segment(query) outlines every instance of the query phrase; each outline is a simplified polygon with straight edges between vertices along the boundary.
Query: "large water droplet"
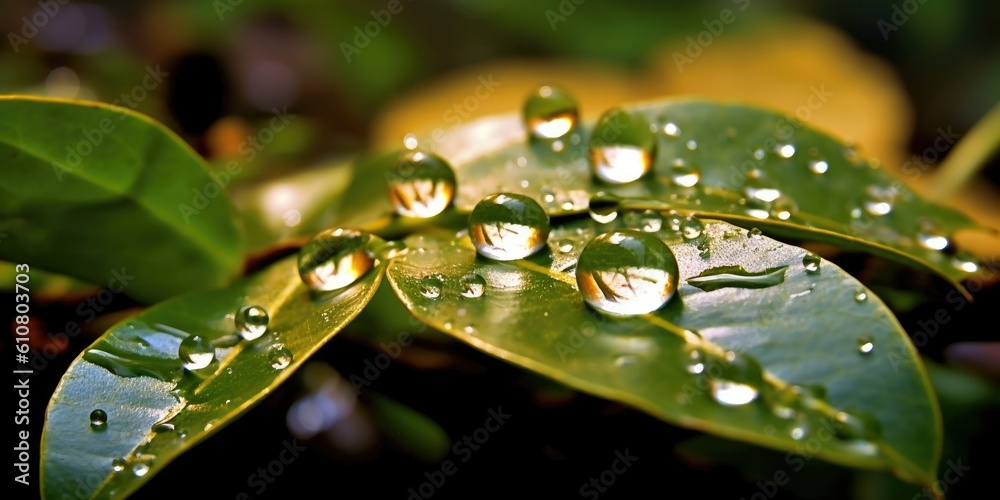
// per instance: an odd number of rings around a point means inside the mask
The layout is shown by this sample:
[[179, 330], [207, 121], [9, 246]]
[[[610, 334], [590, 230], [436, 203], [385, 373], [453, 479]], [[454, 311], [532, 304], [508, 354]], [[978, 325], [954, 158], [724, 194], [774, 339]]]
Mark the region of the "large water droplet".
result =
[[863, 204], [864, 210], [870, 215], [880, 217], [889, 214], [892, 210], [896, 195], [896, 191], [891, 188], [884, 188], [872, 185], [865, 189], [866, 198]]
[[434, 299], [439, 298], [442, 292], [444, 278], [441, 274], [426, 275], [421, 279], [420, 286], [420, 294], [427, 298]]
[[524, 258], [544, 248], [550, 229], [549, 217], [539, 204], [530, 197], [517, 194], [500, 193], [487, 196], [476, 205], [469, 217], [468, 224], [470, 237], [479, 254], [491, 259], [504, 261]]
[[139, 477], [143, 477], [148, 473], [150, 469], [149, 465], [145, 462], [138, 462], [132, 466], [132, 472], [134, 476]]
[[484, 293], [486, 284], [486, 280], [480, 275], [473, 272], [462, 277], [461, 282], [462, 289], [461, 294], [463, 297], [470, 298], [476, 298], [481, 297]]
[[756, 399], [759, 393], [758, 389], [750, 385], [724, 380], [713, 379], [711, 382], [711, 387], [713, 398], [721, 404], [728, 406], [738, 406], [750, 403]]
[[331, 228], [320, 232], [299, 251], [298, 258], [298, 269], [303, 282], [316, 291], [330, 291], [342, 288], [354, 283], [374, 266], [374, 258], [368, 247], [371, 236], [363, 231], [341, 228]]
[[933, 221], [928, 220], [924, 220], [919, 223], [919, 228], [916, 239], [921, 247], [931, 250], [943, 250], [949, 246], [950, 242], [943, 228], [938, 224]]
[[266, 333], [269, 321], [269, 314], [263, 307], [252, 305], [250, 306], [245, 306], [237, 312], [234, 319], [235, 325], [239, 333], [244, 339], [249, 341], [257, 339]]
[[92, 429], [97, 430], [104, 430], [106, 427], [108, 419], [108, 416], [104, 410], [100, 409], [96, 409], [91, 412], [89, 417], [90, 421], [90, 425]]
[[678, 266], [673, 253], [664, 242], [650, 234], [632, 230], [624, 230], [600, 235], [586, 245], [579, 258], [576, 270], [577, 284], [586, 302], [601, 311], [614, 315], [633, 315], [649, 313], [663, 306], [676, 292], [678, 280]]
[[862, 354], [867, 354], [871, 353], [874, 349], [874, 344], [873, 339], [869, 336], [860, 336], [857, 340], [857, 347], [858, 351]]
[[966, 251], [961, 251], [951, 259], [952, 266], [957, 269], [969, 273], [975, 273], [979, 268], [976, 258], [970, 253]]
[[538, 87], [526, 100], [523, 109], [523, 119], [526, 126], [534, 137], [541, 139], [558, 139], [569, 133], [574, 127], [578, 120], [578, 106], [576, 101], [570, 93], [561, 87], [550, 85]]
[[657, 136], [650, 130], [650, 122], [643, 114], [631, 113], [621, 108], [613, 108], [602, 115], [594, 127], [589, 148], [591, 165], [596, 176], [603, 181], [615, 184], [630, 183], [640, 178], [651, 171]]
[[700, 173], [696, 167], [682, 159], [677, 159], [671, 164], [670, 173], [670, 177], [674, 184], [683, 187], [692, 187], [698, 184], [700, 177]]
[[615, 196], [600, 192], [591, 198], [588, 204], [589, 214], [594, 221], [602, 224], [606, 224], [614, 221], [617, 217], [621, 199]]
[[284, 345], [279, 343], [269, 347], [266, 353], [271, 367], [277, 370], [283, 369], [290, 365], [293, 359], [293, 356], [290, 350], [284, 347]]
[[821, 262], [821, 258], [817, 254], [809, 252], [803, 256], [802, 261], [804, 267], [807, 273], [812, 274], [819, 273], [820, 269]]
[[181, 342], [178, 351], [179, 356], [183, 362], [183, 367], [191, 371], [202, 369], [210, 365], [215, 358], [215, 350], [212, 342], [197, 335], [190, 335]]
[[389, 195], [397, 212], [404, 217], [428, 218], [439, 214], [447, 208], [451, 202], [455, 191], [456, 179], [452, 169], [444, 159], [431, 153], [417, 151], [405, 153], [398, 161], [395, 171], [386, 174]]
[[689, 217], [682, 222], [680, 226], [680, 231], [684, 240], [690, 241], [699, 238], [703, 234], [704, 228], [704, 224], [698, 219], [693, 217]]
[[748, 272], [741, 266], [724, 266], [707, 269], [697, 276], [686, 279], [688, 284], [707, 292], [729, 287], [736, 288], [759, 289], [778, 285], [784, 282], [787, 266], [771, 268], [756, 272]]

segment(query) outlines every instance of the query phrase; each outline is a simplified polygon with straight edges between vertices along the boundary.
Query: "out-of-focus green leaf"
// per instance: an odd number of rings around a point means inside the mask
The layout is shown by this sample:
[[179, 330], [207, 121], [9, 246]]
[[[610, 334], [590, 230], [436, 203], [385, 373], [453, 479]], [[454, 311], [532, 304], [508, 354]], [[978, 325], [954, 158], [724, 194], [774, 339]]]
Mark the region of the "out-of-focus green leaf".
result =
[[191, 290], [203, 289], [227, 283], [243, 268], [243, 244], [241, 230], [225, 191], [210, 177], [201, 158], [173, 133], [147, 117], [125, 109], [99, 103], [27, 97], [0, 97], [0, 155], [4, 165], [0, 172], [0, 232], [9, 234], [0, 244], [0, 258], [37, 267], [101, 285], [115, 286], [138, 300], [153, 302]]

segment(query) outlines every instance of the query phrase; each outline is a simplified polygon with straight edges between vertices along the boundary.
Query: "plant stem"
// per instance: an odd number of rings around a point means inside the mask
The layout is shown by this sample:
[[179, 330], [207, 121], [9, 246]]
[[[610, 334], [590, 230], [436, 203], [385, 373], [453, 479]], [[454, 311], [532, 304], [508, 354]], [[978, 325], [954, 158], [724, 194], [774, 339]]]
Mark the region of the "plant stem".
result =
[[937, 171], [931, 178], [928, 184], [931, 188], [931, 196], [941, 202], [951, 197], [975, 175], [1000, 148], [1000, 103], [998, 103], [961, 139], [940, 165]]

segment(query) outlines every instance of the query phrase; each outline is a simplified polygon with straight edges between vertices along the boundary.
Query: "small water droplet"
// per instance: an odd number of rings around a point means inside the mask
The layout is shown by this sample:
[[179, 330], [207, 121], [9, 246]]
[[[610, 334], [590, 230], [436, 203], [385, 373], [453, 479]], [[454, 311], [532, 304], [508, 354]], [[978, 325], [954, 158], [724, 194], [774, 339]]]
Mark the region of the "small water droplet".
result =
[[695, 374], [699, 374], [703, 373], [705, 369], [704, 354], [699, 348], [693, 348], [688, 350], [684, 360], [685, 362], [685, 368], [688, 373]]
[[938, 224], [933, 221], [928, 220], [924, 220], [919, 223], [919, 228], [916, 239], [920, 246], [927, 249], [940, 251], [945, 249], [950, 245], [950, 241], [946, 235], [944, 229]]
[[645, 210], [643, 211], [631, 211], [626, 214], [624, 221], [629, 228], [636, 229], [645, 232], [657, 232], [662, 229], [664, 222], [664, 218], [659, 212], [652, 210]]
[[522, 114], [525, 125], [535, 138], [544, 140], [560, 138], [571, 132], [578, 120], [578, 106], [574, 97], [567, 91], [561, 87], [550, 85], [546, 85], [538, 88], [529, 95], [524, 104]]
[[407, 254], [409, 250], [404, 241], [400, 240], [395, 240], [393, 241], [388, 241], [379, 248], [378, 254], [381, 259], [392, 259]]
[[748, 231], [748, 236], [752, 238], [758, 238], [762, 236], [762, 232], [759, 228], [756, 227], [752, 228]]
[[266, 333], [269, 321], [269, 314], [263, 307], [255, 305], [242, 307], [236, 314], [234, 318], [235, 325], [242, 338], [249, 341], [255, 340]]
[[895, 201], [896, 193], [892, 188], [884, 188], [876, 186], [868, 186], [865, 190], [866, 198], [863, 204], [864, 210], [870, 215], [877, 217], [885, 216], [891, 212]]
[[867, 291], [863, 288], [858, 288], [855, 292], [854, 296], [854, 300], [859, 303], [863, 303], [867, 301], [868, 297]]
[[693, 140], [688, 140], [685, 145], [687, 149], [692, 151], [696, 150], [698, 146], [697, 141]]
[[753, 153], [753, 157], [757, 160], [764, 160], [766, 157], [766, 153], [764, 149], [757, 148]]
[[951, 261], [952, 265], [957, 269], [969, 273], [974, 273], [978, 271], [979, 267], [974, 256], [970, 253], [966, 251], [962, 251], [952, 258]]
[[763, 372], [759, 364], [755, 359], [748, 355], [731, 351], [727, 351], [723, 360], [713, 357], [708, 362], [706, 370], [712, 378], [710, 385], [712, 396], [717, 402], [726, 406], [741, 406], [756, 400], [760, 392], [759, 388], [763, 382]]
[[621, 108], [613, 108], [602, 115], [594, 127], [589, 148], [591, 165], [595, 175], [602, 181], [614, 184], [622, 184], [632, 182], [647, 174], [652, 168], [656, 142], [656, 136], [650, 129], [649, 120], [642, 114], [629, 112]]
[[681, 130], [675, 123], [671, 122], [667, 122], [663, 127], [663, 131], [667, 136], [676, 137], [680, 136]]
[[680, 224], [680, 231], [684, 240], [690, 241], [701, 237], [704, 230], [704, 225], [699, 219], [692, 217], [688, 217]]
[[828, 171], [829, 167], [828, 163], [826, 161], [818, 160], [808, 162], [808, 167], [811, 172], [818, 175], [824, 174]]
[[154, 433], [164, 433], [173, 432], [175, 429], [175, 425], [168, 422], [158, 423], [153, 425], [151, 429]]
[[140, 462], [133, 465], [132, 470], [133, 475], [137, 477], [143, 477], [148, 473], [150, 468], [148, 464], [144, 462]]
[[808, 274], [815, 274], [820, 271], [821, 259], [817, 254], [811, 252], [807, 252], [802, 258], [802, 262]]
[[649, 313], [663, 306], [676, 292], [679, 274], [676, 260], [672, 252], [663, 241], [650, 234], [632, 230], [625, 230], [601, 234], [586, 245], [579, 258], [576, 270], [577, 283], [585, 301], [598, 310], [614, 315], [633, 315]]
[[475, 330], [474, 326], [470, 325], [466, 325], [468, 326], [463, 327], [463, 332], [467, 334], [475, 334]]
[[801, 441], [808, 437], [811, 431], [812, 426], [806, 414], [801, 411], [796, 418], [795, 422], [789, 431], [790, 437], [795, 440]]
[[202, 369], [210, 365], [215, 358], [215, 350], [213, 344], [208, 340], [196, 335], [190, 335], [180, 343], [178, 352], [179, 356], [183, 362], [184, 368], [194, 371]]
[[298, 271], [303, 281], [315, 291], [331, 291], [346, 287], [354, 283], [369, 271], [375, 264], [374, 257], [368, 248], [368, 244], [371, 238], [369, 234], [358, 230], [339, 228], [331, 228], [320, 232], [298, 252]]
[[476, 205], [468, 219], [469, 235], [479, 254], [490, 259], [505, 261], [524, 258], [544, 248], [550, 231], [549, 217], [541, 206], [532, 198], [518, 194], [498, 193], [486, 197]]
[[683, 187], [694, 187], [700, 180], [700, 174], [696, 167], [682, 159], [677, 159], [671, 164], [670, 177], [674, 184]]
[[872, 352], [874, 348], [874, 344], [872, 338], [868, 336], [860, 336], [857, 340], [857, 347], [859, 352], [863, 354], [868, 354]]
[[781, 157], [786, 159], [791, 157], [795, 155], [796, 150], [795, 146], [790, 144], [776, 146], [775, 150], [777, 154]]
[[415, 150], [418, 146], [418, 139], [415, 134], [411, 133], [404, 134], [403, 143], [405, 149], [411, 150]]
[[268, 360], [272, 368], [279, 370], [283, 369], [289, 366], [293, 359], [291, 351], [285, 348], [283, 344], [274, 344], [268, 348], [267, 352]]
[[123, 458], [116, 458], [112, 460], [112, 468], [114, 472], [120, 472], [124, 470], [127, 465], [127, 461]]
[[486, 284], [486, 280], [480, 275], [473, 272], [462, 277], [461, 282], [462, 289], [461, 294], [463, 297], [470, 298], [476, 298], [481, 297], [484, 293]]
[[92, 429], [97, 430], [102, 430], [106, 429], [108, 418], [108, 416], [104, 410], [100, 409], [94, 409], [90, 414], [90, 425]]
[[405, 217], [426, 218], [438, 215], [450, 205], [455, 191], [456, 181], [454, 171], [444, 159], [434, 154], [418, 151], [405, 153], [397, 162], [396, 173], [390, 172], [386, 174], [389, 195], [397, 213]]
[[607, 224], [613, 221], [617, 218], [619, 205], [621, 200], [618, 197], [599, 192], [590, 199], [588, 205], [589, 214], [594, 221], [603, 224]]
[[439, 298], [442, 292], [444, 279], [442, 275], [438, 274], [431, 275], [427, 275], [422, 278], [420, 284], [420, 294], [427, 298], [434, 299]]
[[748, 178], [744, 186], [744, 192], [748, 198], [760, 201], [766, 203], [771, 203], [778, 199], [781, 195], [781, 191], [771, 186], [767, 185], [759, 178]]

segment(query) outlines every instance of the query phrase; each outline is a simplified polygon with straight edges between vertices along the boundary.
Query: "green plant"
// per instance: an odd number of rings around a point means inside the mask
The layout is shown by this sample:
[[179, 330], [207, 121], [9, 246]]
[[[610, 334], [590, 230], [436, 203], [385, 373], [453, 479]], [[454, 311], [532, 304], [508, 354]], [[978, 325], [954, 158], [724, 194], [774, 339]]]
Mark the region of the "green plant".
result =
[[[941, 416], [921, 360], [888, 307], [853, 276], [812, 252], [768, 237], [821, 242], [885, 257], [945, 278], [959, 290], [977, 266], [971, 258], [953, 251], [950, 234], [976, 225], [954, 210], [924, 200], [846, 145], [787, 116], [734, 104], [682, 100], [634, 105], [606, 113], [596, 125], [577, 123], [573, 101], [550, 102], [546, 93], [524, 113], [487, 119], [458, 128], [423, 152], [394, 151], [355, 161], [350, 180], [320, 172], [302, 181], [321, 186], [315, 196], [332, 204], [301, 215], [301, 237], [324, 229], [298, 252], [236, 280], [245, 257], [243, 221], [219, 185], [223, 170], [210, 170], [180, 139], [143, 116], [102, 104], [17, 97], [0, 98], [0, 155], [11, 159], [1, 175], [7, 195], [0, 207], [0, 230], [17, 235], [0, 246], [0, 258], [94, 282], [120, 267], [135, 275], [126, 293], [154, 306], [113, 326], [72, 364], [48, 407], [41, 454], [43, 495], [123, 496], [133, 492], [174, 459], [250, 409], [363, 310], [380, 287], [391, 287], [403, 312], [482, 351], [585, 392], [635, 407], [667, 422], [779, 450], [794, 451], [852, 467], [889, 470], [908, 482], [932, 487], [940, 458]], [[263, 307], [269, 319], [244, 315], [247, 305]], [[253, 238], [278, 240], [260, 228]], [[529, 217], [535, 203], [545, 212]]]

